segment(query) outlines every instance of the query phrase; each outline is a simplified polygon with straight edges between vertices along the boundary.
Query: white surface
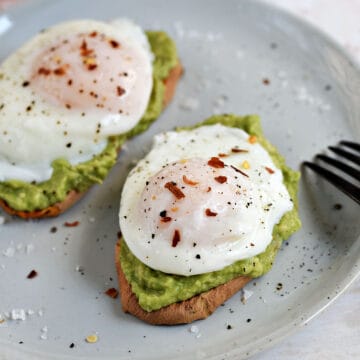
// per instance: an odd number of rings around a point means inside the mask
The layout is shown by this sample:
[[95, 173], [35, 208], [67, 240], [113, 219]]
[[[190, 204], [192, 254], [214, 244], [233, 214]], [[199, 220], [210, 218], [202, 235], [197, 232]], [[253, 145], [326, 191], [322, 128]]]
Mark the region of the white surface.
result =
[[[291, 300], [291, 295], [281, 298], [273, 289], [292, 256], [299, 262], [310, 255], [300, 248], [295, 248], [299, 242], [307, 246], [314, 243], [317, 235], [327, 238], [321, 217], [322, 211], [333, 220], [344, 213], [333, 215], [328, 206], [335, 200], [348, 201], [332, 190], [327, 203], [320, 206], [319, 214], [308, 204], [303, 204], [303, 216], [307, 223], [302, 232], [295, 236], [279, 255], [273, 271], [258, 282], [253, 294], [243, 307], [236, 296], [205, 322], [197, 323], [196, 337], [187, 327], [166, 329], [166, 343], [158, 341], [165, 329], [148, 327], [121, 313], [118, 303], [103, 297], [102, 292], [109, 286], [108, 276], [114, 269], [108, 260], [112, 254], [112, 243], [116, 232], [111, 211], [102, 205], [112, 203], [122, 181], [121, 171], [125, 171], [131, 160], [125, 152], [121, 158], [115, 175], [107, 183], [107, 187], [95, 188], [83, 202], [60, 218], [44, 222], [45, 226], [29, 223], [4, 224], [3, 233], [7, 239], [1, 247], [6, 253], [11, 249], [12, 257], [1, 256], [0, 273], [3, 277], [0, 286], [4, 286], [0, 306], [7, 311], [24, 308], [28, 314], [27, 321], [9, 324], [8, 330], [0, 323], [0, 331], [6, 330], [9, 339], [16, 344], [24, 335], [27, 343], [22, 347], [31, 346], [46, 352], [52, 347], [73, 357], [81, 352], [91, 357], [116, 348], [120, 357], [129, 358], [128, 348], [132, 349], [131, 357], [136, 357], [136, 342], [143, 350], [148, 345], [148, 356], [154, 355], [155, 350], [164, 351], [164, 346], [172, 346], [178, 355], [185, 354], [188, 349], [199, 349], [195, 352], [198, 357], [206, 357], [206, 352], [227, 345], [226, 351], [236, 346], [233, 337], [242, 342], [254, 328], [259, 340], [249, 339], [260, 348], [273, 339], [264, 335], [262, 328], [283, 328], [290, 316], [275, 316], [277, 324], [261, 323], [261, 318], [271, 317], [273, 312], [281, 311], [281, 307], [272, 304], [284, 304]], [[351, 114], [345, 112], [346, 104], [337, 101], [345, 94], [340, 92], [337, 97], [323, 94], [323, 75], [320, 67], [310, 82], [297, 75], [307, 73], [313, 67], [319, 66], [315, 57], [309, 62], [298, 53], [297, 47], [286, 42], [286, 46], [298, 55], [294, 60], [288, 52], [289, 62], [283, 55], [271, 69], [263, 53], [269, 55], [268, 41], [252, 33], [246, 34], [249, 39], [261, 39], [256, 48], [240, 33], [240, 38], [248, 47], [242, 47], [241, 41], [234, 53], [239, 62], [239, 72], [234, 73], [229, 65], [235, 59], [210, 51], [214, 64], [228, 60], [221, 68], [216, 68], [220, 73], [209, 72], [204, 65], [204, 53], [215, 44], [222, 49], [221, 33], [216, 33], [213, 20], [210, 32], [197, 31], [198, 18], [189, 11], [186, 17], [175, 19], [160, 19], [154, 24], [147, 20], [146, 24], [171, 30], [176, 37], [187, 71], [182, 81], [175, 101], [166, 113], [166, 119], [184, 119], [195, 124], [211, 111], [261, 112], [265, 129], [271, 138], [287, 156], [291, 164], [295, 166], [343, 136], [351, 136], [346, 122]], [[287, 359], [356, 358], [359, 352], [357, 347], [359, 306], [358, 301], [359, 286], [355, 285], [354, 292], [348, 292], [327, 311], [297, 334], [265, 353], [258, 355], [259, 359]], [[294, 277], [285, 284], [291, 287], [299, 276], [305, 276], [313, 285], [301, 299], [304, 305], [297, 307], [301, 315], [291, 312], [292, 317], [301, 322], [307, 319], [303, 312], [314, 299], [324, 305], [326, 289], [344, 276], [347, 263], [337, 271], [332, 271], [327, 283], [317, 283], [313, 275], [297, 268], [294, 272], [287, 270]], [[149, 133], [129, 145], [132, 155], [142, 155], [144, 146], [148, 146], [151, 134], [170, 126], [159, 119]], [[190, 96], [199, 97], [199, 107], [192, 112], [180, 113], [178, 109], [181, 102]], [[293, 141], [298, 133], [302, 133], [311, 120], [318, 131], [310, 131], [300, 144]], [[80, 217], [82, 226], [71, 229], [62, 228], [63, 222], [73, 220]], [[99, 331], [99, 342], [95, 344], [84, 344], [85, 336]], [[346, 69], [347, 63], [336, 64], [343, 59], [334, 50], [332, 65], [339, 69]], [[261, 77], [272, 75], [274, 90], [261, 86]], [[344, 214], [355, 219], [358, 208], [347, 202]], [[22, 279], [35, 266], [40, 275], [30, 283]], [[310, 37], [300, 44], [304, 53], [309, 45], [313, 51], [317, 41]], [[24, 22], [23, 38], [39, 26]], [[261, 317], [246, 326], [246, 317], [261, 311]], [[223, 95], [234, 95], [233, 75], [236, 75], [238, 96], [229, 99]], [[280, 98], [281, 110], [274, 110], [271, 97]], [[355, 326], [342, 325], [340, 329], [333, 327], [333, 320], [347, 322]], [[61, 231], [49, 236], [49, 228], [55, 223]], [[314, 200], [303, 186], [301, 195], [308, 201]], [[15, 294], [15, 289], [20, 289], [23, 295], [9, 298], [7, 294]], [[73, 340], [77, 344], [74, 352], [66, 348]], [[74, 270], [81, 265], [85, 270], [85, 277]], [[226, 322], [236, 325], [231, 332], [226, 330]], [[349, 237], [352, 230], [342, 228], [340, 232]], [[204, 96], [199, 95], [198, 86], [208, 90]], [[278, 125], [289, 119], [287, 131]], [[344, 302], [346, 313], [342, 306], [333, 313], [331, 309]], [[23, 251], [31, 245], [33, 249], [31, 256]], [[248, 66], [254, 66], [257, 71], [243, 72]], [[68, 12], [58, 11], [57, 16], [68, 17]], [[56, 268], [60, 268], [64, 278], [58, 277]], [[239, 42], [228, 33], [228, 41]], [[293, 292], [298, 300], [302, 289]], [[268, 37], [266, 30], [271, 34], [273, 29], [266, 28], [263, 36]], [[292, 64], [291, 59], [296, 68], [287, 68], [284, 64]], [[103, 12], [110, 16], [112, 12], [104, 7]], [[209, 78], [200, 77], [199, 74], [211, 74]], [[134, 336], [124, 340], [124, 333]], [[175, 14], [181, 14], [183, 9], [177, 8]], [[307, 233], [311, 224], [314, 234]], [[339, 242], [339, 255], [344, 250]], [[233, 306], [236, 311], [232, 316], [230, 310]], [[161, 13], [164, 9], [157, 7], [156, 12]], [[45, 23], [51, 21], [42, 14]], [[86, 11], [96, 13], [90, 6]], [[312, 219], [307, 213], [318, 216]], [[111, 229], [109, 234], [101, 229]], [[141, 338], [145, 332], [148, 340]], [[242, 328], [250, 330], [241, 333]], [[277, 68], [277, 76], [272, 72]], [[266, 297], [258, 297], [264, 292]], [[21, 225], [21, 233], [17, 232]]]

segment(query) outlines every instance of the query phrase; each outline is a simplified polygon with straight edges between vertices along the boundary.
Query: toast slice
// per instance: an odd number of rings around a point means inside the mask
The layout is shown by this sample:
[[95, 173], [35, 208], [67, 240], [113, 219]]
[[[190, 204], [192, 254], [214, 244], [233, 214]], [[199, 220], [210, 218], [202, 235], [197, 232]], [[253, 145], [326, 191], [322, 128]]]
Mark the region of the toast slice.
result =
[[[71, 190], [63, 201], [54, 204], [46, 208], [32, 211], [27, 211], [17, 210], [10, 207], [4, 200], [0, 199], [0, 207], [4, 209], [8, 214], [20, 217], [24, 219], [36, 219], [50, 217], [55, 217], [62, 213], [69, 208], [79, 200], [81, 199], [85, 192], [78, 192], [75, 190]], [[183, 68], [179, 60], [175, 67], [170, 71], [167, 78], [163, 80], [165, 85], [165, 92], [163, 102], [163, 109], [169, 104], [173, 97], [175, 92], [176, 86], [183, 72]]]
[[189, 323], [197, 320], [204, 319], [210, 315], [223, 303], [247, 284], [252, 278], [244, 276], [240, 276], [222, 285], [216, 287], [193, 297], [187, 300], [171, 304], [158, 310], [148, 312], [141, 308], [135, 295], [132, 291], [131, 286], [127, 280], [122, 270], [120, 262], [121, 242], [119, 239], [115, 247], [115, 259], [116, 269], [118, 274], [119, 288], [120, 295], [123, 311], [131, 314], [148, 323], [155, 325], [172, 325]]

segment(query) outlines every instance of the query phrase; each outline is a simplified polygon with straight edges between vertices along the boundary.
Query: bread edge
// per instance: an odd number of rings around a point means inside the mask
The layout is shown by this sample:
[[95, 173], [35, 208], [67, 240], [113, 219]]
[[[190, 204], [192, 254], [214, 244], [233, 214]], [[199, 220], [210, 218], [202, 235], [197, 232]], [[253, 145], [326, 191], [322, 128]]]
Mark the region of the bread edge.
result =
[[[11, 215], [17, 216], [24, 219], [37, 219], [51, 217], [55, 217], [59, 215], [65, 211], [72, 206], [83, 197], [83, 196], [91, 187], [83, 192], [78, 192], [75, 190], [71, 190], [63, 201], [54, 204], [46, 208], [32, 211], [28, 211], [18, 210], [12, 208], [2, 199], [0, 199], [0, 207], [6, 212]], [[163, 106], [163, 111], [171, 101], [175, 93], [176, 87], [179, 80], [183, 72], [182, 62], [178, 61], [177, 65], [171, 70], [168, 76], [164, 81], [165, 86], [165, 90]]]
[[120, 298], [124, 312], [129, 313], [150, 324], [157, 325], [171, 325], [186, 324], [198, 320], [205, 319], [210, 315], [222, 304], [236, 293], [248, 283], [252, 278], [244, 276], [240, 276], [225, 283], [193, 297], [187, 300], [171, 304], [160, 309], [148, 312], [141, 308], [139, 304], [136, 296], [132, 291], [131, 286], [127, 280], [123, 271], [120, 262], [121, 242], [119, 239], [115, 246], [115, 263], [118, 276]]

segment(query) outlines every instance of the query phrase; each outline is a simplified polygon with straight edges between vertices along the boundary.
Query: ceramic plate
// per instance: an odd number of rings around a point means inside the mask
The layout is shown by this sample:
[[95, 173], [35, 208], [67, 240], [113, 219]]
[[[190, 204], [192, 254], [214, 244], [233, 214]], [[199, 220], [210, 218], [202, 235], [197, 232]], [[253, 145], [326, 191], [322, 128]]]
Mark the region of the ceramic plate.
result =
[[[119, 195], [128, 170], [149, 148], [153, 134], [181, 125], [194, 124], [214, 113], [231, 112], [239, 114], [257, 113], [261, 116], [265, 134], [279, 149], [293, 168], [299, 169], [301, 162], [342, 139], [360, 139], [358, 90], [360, 85], [359, 71], [343, 51], [326, 37], [302, 22], [267, 5], [252, 1], [122, 1], [60, 1], [34, 1], [0, 16], [1, 34], [0, 60], [4, 58], [31, 36], [56, 22], [78, 18], [112, 19], [116, 17], [127, 17], [135, 20], [146, 29], [165, 29], [176, 41], [186, 71], [173, 102], [149, 131], [128, 143], [111, 174], [102, 186], [95, 186], [82, 201], [66, 213], [55, 219], [26, 222], [5, 216], [5, 224], [0, 226], [0, 314], [7, 320], [0, 325], [1, 359], [160, 359], [197, 358], [216, 359], [245, 357], [263, 349], [303, 325], [325, 307], [351, 283], [359, 271], [360, 247], [359, 207], [309, 172], [303, 173], [299, 195], [302, 230], [285, 242], [270, 273], [248, 284], [245, 305], [239, 293], [219, 308], [213, 316], [192, 326], [158, 327], [150, 326], [122, 312], [119, 300], [104, 295], [104, 291], [117, 285], [113, 259], [118, 227]], [[16, 308], [25, 310], [25, 320], [7, 319]], [[97, 334], [99, 340], [92, 345], [83, 340], [89, 334]], [[66, 221], [80, 221], [79, 226], [71, 228], [63, 226]], [[31, 270], [37, 270], [38, 276], [31, 280], [26, 278]]]

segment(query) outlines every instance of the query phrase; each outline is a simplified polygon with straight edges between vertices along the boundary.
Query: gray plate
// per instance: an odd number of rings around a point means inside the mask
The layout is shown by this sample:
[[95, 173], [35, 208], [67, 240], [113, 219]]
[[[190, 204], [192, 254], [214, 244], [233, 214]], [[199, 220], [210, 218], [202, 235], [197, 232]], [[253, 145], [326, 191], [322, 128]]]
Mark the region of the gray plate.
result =
[[[120, 191], [130, 165], [148, 151], [154, 133], [179, 125], [194, 124], [215, 112], [256, 113], [261, 115], [266, 136], [276, 145], [292, 167], [299, 168], [301, 162], [341, 139], [360, 139], [359, 73], [343, 50], [312, 28], [290, 16], [261, 3], [244, 1], [109, 1], [64, 1], [37, 1], [15, 10], [8, 15], [14, 26], [1, 36], [0, 58], [2, 59], [39, 30], [62, 20], [87, 17], [106, 20], [121, 16], [132, 18], [148, 29], [164, 29], [175, 37], [186, 72], [180, 84], [175, 100], [148, 132], [130, 141], [104, 185], [94, 187], [86, 197], [72, 209], [57, 219], [35, 222], [6, 218], [6, 223], [0, 227], [0, 311], [2, 315], [16, 308], [35, 311], [24, 320], [8, 320], [0, 326], [1, 359], [53, 359], [75, 358], [98, 359], [172, 359], [192, 357], [214, 359], [245, 357], [267, 347], [303, 325], [321, 311], [353, 281], [359, 271], [360, 247], [359, 208], [329, 185], [307, 173], [303, 174], [299, 197], [303, 228], [284, 245], [271, 272], [246, 286], [253, 294], [244, 306], [238, 293], [207, 320], [197, 322], [191, 333], [189, 325], [170, 327], [152, 327], [122, 313], [119, 301], [102, 294], [106, 289], [116, 285], [113, 250], [118, 229], [117, 216]], [[91, 333], [98, 333], [99, 341], [94, 344], [85, 343], [84, 338]], [[81, 221], [77, 228], [65, 228], [64, 221]], [[32, 281], [25, 278], [33, 268], [40, 274]], [[334, 210], [335, 203], [343, 204], [341, 210]], [[80, 264], [84, 269], [83, 273], [75, 270]], [[58, 229], [54, 234], [49, 230], [53, 227]]]

